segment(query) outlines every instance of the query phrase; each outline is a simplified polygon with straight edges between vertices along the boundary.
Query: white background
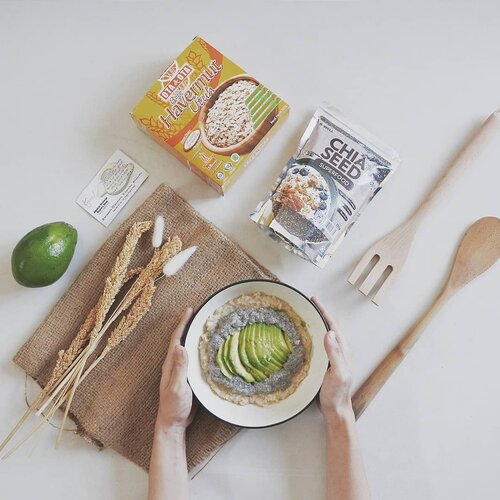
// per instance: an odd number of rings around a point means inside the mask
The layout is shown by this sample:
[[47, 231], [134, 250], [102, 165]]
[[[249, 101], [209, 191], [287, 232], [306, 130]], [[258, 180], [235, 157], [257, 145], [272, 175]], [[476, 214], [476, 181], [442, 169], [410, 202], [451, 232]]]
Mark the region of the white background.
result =
[[[204, 2], [0, 2], [0, 135], [1, 139], [0, 256], [1, 345], [0, 354], [0, 435], [5, 435], [24, 410], [24, 375], [10, 359], [118, 224], [164, 180], [281, 279], [311, 294], [317, 294], [336, 316], [353, 348], [356, 386], [430, 302], [444, 280], [452, 254], [466, 227], [481, 215], [499, 215], [500, 154], [492, 155], [459, 178], [420, 229], [412, 252], [394, 289], [379, 309], [346, 283], [347, 274], [367, 247], [411, 212], [467, 137], [500, 103], [500, 5], [497, 1], [401, 2]], [[451, 300], [358, 423], [373, 498], [387, 500], [496, 498], [500, 455], [500, 405], [498, 401], [500, 334], [499, 265]], [[195, 35], [201, 35], [288, 101], [293, 109], [289, 120], [225, 198], [221, 198], [135, 127], [128, 113], [153, 80]], [[367, 210], [324, 272], [288, 253], [266, 237], [247, 218], [290, 155], [316, 104], [326, 98], [399, 151], [404, 164]], [[325, 491], [325, 455], [322, 417], [314, 406], [298, 418], [274, 429], [242, 432], [225, 447], [190, 484], [195, 499], [322, 499]], [[140, 499], [146, 496], [147, 478], [145, 472], [112, 451], [99, 452], [80, 438], [67, 435], [61, 450], [51, 448], [56, 431], [46, 428], [35, 446], [30, 444], [0, 466], [0, 495], [2, 499]], [[39, 224], [63, 219], [79, 230], [79, 243], [71, 267], [61, 280], [47, 289], [22, 289], [10, 276], [10, 251], [21, 236]], [[151, 177], [107, 230], [78, 207], [74, 200], [107, 158], [119, 147], [149, 171]]]

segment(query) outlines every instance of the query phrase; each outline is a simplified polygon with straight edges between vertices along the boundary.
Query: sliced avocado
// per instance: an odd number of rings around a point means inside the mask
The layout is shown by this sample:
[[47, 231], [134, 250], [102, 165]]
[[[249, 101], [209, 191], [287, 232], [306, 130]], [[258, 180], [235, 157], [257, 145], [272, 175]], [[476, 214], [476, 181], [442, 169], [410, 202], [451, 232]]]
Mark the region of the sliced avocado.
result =
[[284, 331], [277, 327], [276, 328], [276, 341], [278, 345], [280, 350], [286, 357], [287, 360], [289, 356], [293, 351], [293, 344], [288, 336]]
[[283, 339], [282, 342], [279, 337], [282, 335], [280, 331], [273, 334], [271, 334], [271, 344], [273, 347], [273, 356], [277, 359], [279, 359], [280, 363], [283, 364], [287, 361], [289, 356], [288, 348], [286, 346], [284, 350], [281, 342], [285, 343]]
[[277, 335], [281, 333], [281, 330], [277, 329], [272, 325], [265, 324], [261, 324], [260, 328], [262, 332], [262, 337], [266, 351], [268, 352], [271, 360], [276, 364], [280, 365], [281, 368], [288, 358], [288, 350], [284, 351], [282, 349], [278, 339], [277, 340]]
[[283, 332], [280, 328], [275, 325], [270, 325], [270, 329], [273, 340], [275, 345], [279, 350], [285, 357], [285, 360], [288, 359], [289, 353], [289, 349], [284, 337]]
[[258, 381], [262, 381], [266, 379], [267, 375], [251, 364], [247, 352], [247, 339], [248, 329], [244, 327], [240, 332], [239, 342], [238, 349], [239, 357], [243, 365], [252, 376]]
[[231, 362], [229, 354], [230, 350], [230, 336], [228, 336], [225, 340], [224, 344], [223, 345], [223, 351], [222, 355], [225, 365], [230, 373], [234, 376], [236, 376], [237, 375]]
[[243, 329], [246, 330], [245, 336], [246, 346], [246, 352], [248, 356], [249, 361], [252, 366], [256, 368], [267, 376], [268, 376], [274, 371], [265, 364], [261, 362], [258, 356], [257, 351], [257, 324], [250, 324]]
[[239, 357], [238, 349], [240, 330], [238, 330], [230, 337], [229, 358], [234, 369], [237, 375], [247, 382], [251, 383], [255, 382], [255, 378], [252, 375], [243, 365]]
[[223, 374], [229, 379], [233, 378], [233, 375], [229, 370], [224, 360], [223, 354], [224, 350], [224, 347], [227, 342], [227, 337], [221, 345], [217, 353], [216, 361], [218, 366]]
[[229, 378], [237, 376], [250, 383], [265, 380], [270, 374], [283, 368], [284, 365], [293, 349], [293, 345], [287, 335], [276, 325], [261, 323], [256, 323], [248, 325], [225, 339], [218, 351], [216, 361], [223, 374]]
[[272, 372], [280, 370], [282, 368], [282, 364], [273, 356], [272, 347], [270, 340], [270, 336], [266, 332], [263, 327], [264, 326], [261, 322], [260, 324], [256, 324], [256, 353], [260, 363], [264, 365], [266, 368]]

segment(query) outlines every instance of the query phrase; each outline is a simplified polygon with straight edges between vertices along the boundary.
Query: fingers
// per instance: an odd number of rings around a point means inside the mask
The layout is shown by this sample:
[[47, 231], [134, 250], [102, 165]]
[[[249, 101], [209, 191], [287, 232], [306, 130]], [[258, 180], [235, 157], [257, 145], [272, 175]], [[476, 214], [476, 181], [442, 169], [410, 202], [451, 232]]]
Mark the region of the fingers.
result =
[[177, 345], [174, 349], [174, 354], [173, 358], [172, 369], [170, 379], [170, 386], [174, 388], [179, 388], [186, 383], [187, 378], [188, 360], [187, 352], [183, 346]]
[[171, 342], [171, 346], [175, 345], [179, 345], [183, 335], [186, 327], [193, 314], [193, 307], [188, 307], [181, 318], [177, 327], [172, 335]]
[[325, 375], [325, 381], [329, 379], [336, 382], [337, 387], [341, 387], [345, 384], [350, 387], [352, 375], [352, 370], [350, 360], [344, 353], [338, 340], [338, 336], [333, 332], [329, 331], [325, 336], [324, 341], [324, 347], [330, 362], [330, 367]]
[[344, 336], [339, 330], [335, 330], [335, 337], [344, 358], [349, 366], [351, 365], [351, 354], [350, 349]]
[[334, 319], [333, 318], [320, 303], [318, 299], [316, 297], [312, 297], [311, 300], [316, 306], [326, 321], [330, 330], [339, 331], [339, 329]]
[[190, 307], [188, 307], [181, 318], [176, 328], [172, 334], [168, 350], [163, 366], [163, 372], [168, 374], [171, 370], [172, 360], [176, 346], [180, 345], [181, 340], [187, 325], [193, 314], [193, 309]]
[[331, 365], [335, 366], [339, 364], [339, 358], [342, 354], [339, 343], [337, 341], [335, 333], [332, 331], [328, 331], [324, 337], [324, 347], [329, 360]]
[[[316, 297], [312, 297], [311, 300], [318, 308], [325, 319], [329, 327], [329, 329], [335, 333], [334, 339], [338, 345], [344, 357], [349, 364], [350, 362], [350, 351], [348, 347], [344, 336], [341, 332], [336, 322], [333, 318], [325, 309], [319, 302]], [[326, 343], [325, 348], [326, 350]]]

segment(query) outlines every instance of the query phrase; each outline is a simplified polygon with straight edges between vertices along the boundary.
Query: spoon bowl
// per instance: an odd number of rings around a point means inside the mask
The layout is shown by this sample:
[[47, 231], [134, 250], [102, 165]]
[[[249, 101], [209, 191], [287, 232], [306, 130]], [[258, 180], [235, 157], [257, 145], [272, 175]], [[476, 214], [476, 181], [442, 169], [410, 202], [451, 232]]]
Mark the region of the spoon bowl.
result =
[[459, 246], [455, 259], [447, 284], [448, 288], [455, 291], [461, 288], [491, 267], [500, 257], [500, 219], [496, 217], [485, 217], [475, 222], [466, 232]]
[[357, 419], [361, 415], [420, 337], [427, 326], [445, 303], [453, 294], [490, 268], [500, 257], [500, 219], [495, 217], [485, 217], [472, 224], [466, 232], [458, 248], [450, 274], [444, 286], [425, 313], [407, 332], [366, 379], [352, 398], [353, 408]]

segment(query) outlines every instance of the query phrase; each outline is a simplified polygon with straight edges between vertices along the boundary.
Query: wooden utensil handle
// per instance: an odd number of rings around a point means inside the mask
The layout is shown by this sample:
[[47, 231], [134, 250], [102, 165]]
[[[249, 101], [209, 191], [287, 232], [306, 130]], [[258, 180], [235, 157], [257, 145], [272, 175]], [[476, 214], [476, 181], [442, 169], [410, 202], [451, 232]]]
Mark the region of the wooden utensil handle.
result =
[[448, 166], [441, 177], [427, 196], [415, 211], [412, 218], [416, 220], [425, 215], [430, 208], [433, 202], [437, 199], [440, 192], [451, 182], [453, 177], [462, 170], [475, 162], [477, 158], [486, 148], [490, 140], [497, 134], [500, 136], [500, 109], [491, 114], [468, 143], [464, 146], [458, 154]]
[[352, 404], [356, 420], [360, 417], [376, 395], [399, 365], [405, 356], [397, 350], [393, 349], [373, 371], [363, 383], [353, 396], [352, 400]]
[[353, 396], [352, 403], [356, 419], [360, 417], [366, 408], [383, 386], [405, 357], [430, 322], [453, 292], [448, 286], [445, 286], [427, 310], [421, 317], [408, 331], [398, 343], [380, 363], [367, 378]]

